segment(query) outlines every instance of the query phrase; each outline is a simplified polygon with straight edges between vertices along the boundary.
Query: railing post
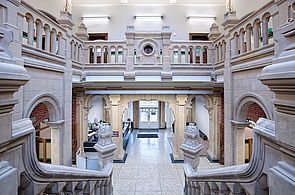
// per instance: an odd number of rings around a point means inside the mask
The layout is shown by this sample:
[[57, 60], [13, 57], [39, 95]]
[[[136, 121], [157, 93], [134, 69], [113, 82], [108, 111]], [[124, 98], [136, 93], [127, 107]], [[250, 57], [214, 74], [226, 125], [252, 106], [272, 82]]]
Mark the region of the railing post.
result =
[[[29, 76], [25, 68], [15, 63], [10, 55], [9, 46], [13, 39], [13, 32], [0, 27], [0, 92], [1, 90], [0, 99], [1, 104], [0, 109], [0, 130], [0, 145], [1, 145], [10, 141], [13, 139], [12, 134], [12, 116], [14, 105], [18, 103], [14, 95], [19, 89], [19, 88], [27, 83], [29, 79]], [[15, 162], [9, 162], [6, 160], [16, 161], [19, 156], [11, 158], [5, 158], [1, 153], [0, 158], [0, 184], [1, 194], [9, 194], [14, 195], [18, 194], [18, 187], [19, 171], [11, 166], [12, 164], [15, 168]], [[4, 145], [4, 147], [0, 148], [1, 152], [4, 152], [9, 149]]]
[[94, 147], [97, 152], [98, 156], [98, 158], [99, 170], [102, 171], [105, 166], [113, 162], [114, 152], [117, 148], [117, 146], [114, 142], [113, 144], [112, 137], [113, 133], [110, 125], [106, 123], [102, 123], [97, 132], [98, 141], [97, 142]]
[[185, 137], [184, 142], [180, 147], [184, 154], [184, 163], [189, 164], [194, 171], [197, 171], [197, 168], [199, 164], [199, 154], [204, 147], [203, 145], [197, 142], [197, 138], [199, 137], [199, 130], [196, 125], [193, 124], [195, 123], [190, 123], [185, 129]]

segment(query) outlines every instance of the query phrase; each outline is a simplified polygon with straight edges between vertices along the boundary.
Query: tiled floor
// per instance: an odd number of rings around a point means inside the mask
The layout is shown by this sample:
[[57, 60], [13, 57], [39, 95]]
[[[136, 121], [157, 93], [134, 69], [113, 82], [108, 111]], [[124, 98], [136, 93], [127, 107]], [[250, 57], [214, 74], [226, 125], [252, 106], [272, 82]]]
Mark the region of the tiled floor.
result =
[[[168, 130], [159, 130], [159, 138], [135, 138], [138, 131], [134, 131], [130, 140], [127, 150], [128, 156], [125, 164], [114, 164], [113, 183], [114, 191], [114, 195], [183, 195], [184, 179], [184, 175], [182, 165], [182, 163], [172, 164], [169, 155], [171, 149], [167, 139], [169, 135]], [[200, 161], [199, 170], [201, 171], [221, 166], [218, 164], [210, 164], [207, 159], [202, 157]]]

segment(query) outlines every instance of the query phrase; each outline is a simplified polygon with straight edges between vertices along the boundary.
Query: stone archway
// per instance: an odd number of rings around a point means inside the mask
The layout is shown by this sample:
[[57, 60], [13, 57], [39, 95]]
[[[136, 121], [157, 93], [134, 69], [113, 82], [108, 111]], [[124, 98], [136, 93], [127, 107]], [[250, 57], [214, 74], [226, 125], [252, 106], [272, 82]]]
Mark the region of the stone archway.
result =
[[62, 107], [59, 101], [53, 94], [48, 93], [44, 93], [38, 95], [30, 101], [26, 109], [26, 111], [24, 115], [26, 118], [29, 118], [35, 109], [43, 105], [47, 108], [45, 112], [48, 112], [48, 122], [46, 123], [51, 129], [51, 136], [50, 134], [51, 140], [51, 163], [54, 164], [63, 164], [63, 160], [62, 149], [60, 146], [62, 145], [63, 138], [64, 120], [62, 120]]
[[250, 122], [246, 119], [249, 119], [249, 108], [253, 106], [260, 110], [261, 112], [261, 117], [265, 117], [268, 119], [272, 120], [273, 116], [270, 108], [263, 98], [256, 94], [250, 93], [246, 94], [244, 94], [237, 100], [235, 105], [233, 114], [234, 114], [232, 122], [233, 128], [233, 133], [234, 163], [237, 164], [244, 164], [245, 162], [245, 141], [246, 139], [245, 134], [245, 130], [250, 124]]

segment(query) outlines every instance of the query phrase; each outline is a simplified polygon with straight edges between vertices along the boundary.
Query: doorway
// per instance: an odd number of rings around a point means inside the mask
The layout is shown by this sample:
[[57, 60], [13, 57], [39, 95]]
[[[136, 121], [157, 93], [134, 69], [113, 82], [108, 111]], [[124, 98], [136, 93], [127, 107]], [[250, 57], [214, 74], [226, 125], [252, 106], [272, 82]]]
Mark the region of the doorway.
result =
[[159, 102], [157, 101], [140, 101], [139, 106], [140, 106], [139, 111], [139, 129], [159, 129], [159, 110], [158, 105], [159, 107]]

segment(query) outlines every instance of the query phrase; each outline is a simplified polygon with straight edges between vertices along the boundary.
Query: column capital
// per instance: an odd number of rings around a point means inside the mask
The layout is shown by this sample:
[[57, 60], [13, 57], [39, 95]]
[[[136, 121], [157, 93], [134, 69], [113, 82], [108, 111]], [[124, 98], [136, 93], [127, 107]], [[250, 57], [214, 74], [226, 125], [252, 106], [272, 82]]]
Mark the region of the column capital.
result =
[[176, 99], [178, 103], [178, 105], [182, 106], [186, 104], [188, 97], [187, 95], [176, 95]]
[[245, 127], [249, 126], [250, 122], [246, 121], [237, 121], [231, 120], [231, 122], [233, 125], [234, 126], [235, 126], [237, 130], [244, 130]]
[[53, 128], [58, 128], [63, 125], [65, 121], [63, 120], [58, 120], [60, 121], [48, 122], [46, 124]]
[[112, 105], [118, 105], [120, 103], [121, 95], [109, 95], [110, 100]]

